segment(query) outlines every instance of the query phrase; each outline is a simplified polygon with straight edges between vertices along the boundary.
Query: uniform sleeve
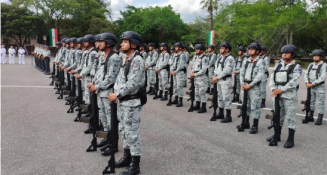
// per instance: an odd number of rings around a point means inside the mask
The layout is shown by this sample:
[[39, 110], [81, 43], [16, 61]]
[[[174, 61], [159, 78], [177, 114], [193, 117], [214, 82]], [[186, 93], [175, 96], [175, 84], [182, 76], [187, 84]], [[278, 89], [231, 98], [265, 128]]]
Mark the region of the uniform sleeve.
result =
[[270, 64], [270, 60], [268, 56], [266, 56], [265, 60], [265, 64], [266, 68], [265, 66], [265, 72], [267, 72], [269, 68]]
[[252, 86], [257, 84], [264, 78], [265, 74], [265, 64], [263, 60], [260, 60], [259, 65], [258, 64], [256, 65], [258, 69], [258, 72], [251, 83], [249, 84]]
[[156, 52], [154, 52], [152, 56], [153, 58], [151, 62], [149, 64], [150, 67], [155, 66], [157, 62], [158, 58], [158, 53]]
[[177, 67], [175, 71], [176, 72], [182, 71], [185, 67], [185, 62], [186, 58], [184, 54], [181, 54], [179, 60], [179, 62], [175, 64], [177, 64]]
[[99, 80], [101, 81], [97, 86], [96, 84], [96, 89], [100, 89], [104, 90], [108, 89], [110, 85], [114, 85], [117, 77], [119, 73], [120, 67], [122, 61], [119, 57], [119, 56], [115, 54], [112, 58], [111, 57], [107, 64], [107, 72], [103, 81]]
[[122, 97], [133, 92], [134, 91], [138, 88], [140, 88], [139, 85], [142, 80], [143, 77], [142, 77], [144, 70], [144, 62], [140, 56], [138, 59], [133, 59], [131, 64], [130, 66], [130, 70], [128, 75], [128, 79], [124, 86], [122, 86], [119, 88], [117, 93], [121, 95]]
[[64, 68], [68, 68], [70, 66], [70, 62], [71, 56], [70, 57], [71, 54], [69, 50], [67, 53], [69, 55], [66, 55], [66, 59], [67, 58], [64, 63]]
[[302, 73], [302, 69], [300, 65], [298, 64], [297, 64], [294, 69], [292, 73], [294, 75], [292, 75], [290, 80], [288, 81], [286, 85], [281, 87], [282, 92], [286, 91], [290, 89], [296, 88], [299, 84], [300, 78]]
[[310, 66], [313, 64], [311, 63], [308, 67], [306, 73], [304, 75], [304, 81], [306, 85], [308, 83], [309, 71], [308, 71]]
[[214, 66], [215, 63], [217, 59], [217, 55], [215, 54], [214, 53], [211, 57], [211, 59], [208, 66], [209, 68], [213, 66]]
[[89, 54], [88, 65], [86, 68], [85, 66], [81, 73], [82, 78], [83, 77], [89, 74], [90, 74], [92, 68], [95, 60], [96, 52], [97, 51], [93, 51]]
[[318, 79], [313, 82], [314, 84], [318, 84], [324, 82], [326, 78], [326, 72], [327, 66], [324, 62], [323, 64], [320, 71], [320, 77], [319, 75]]
[[218, 79], [222, 79], [220, 78], [224, 77], [228, 75], [231, 75], [233, 70], [234, 65], [234, 61], [233, 57], [228, 57], [226, 61], [225, 60], [225, 65], [223, 71], [218, 75]]
[[277, 62], [274, 67], [270, 77], [269, 86], [271, 91], [272, 91], [276, 89], [277, 89], [277, 87], [274, 80], [275, 78], [275, 73], [274, 72], [279, 63]]

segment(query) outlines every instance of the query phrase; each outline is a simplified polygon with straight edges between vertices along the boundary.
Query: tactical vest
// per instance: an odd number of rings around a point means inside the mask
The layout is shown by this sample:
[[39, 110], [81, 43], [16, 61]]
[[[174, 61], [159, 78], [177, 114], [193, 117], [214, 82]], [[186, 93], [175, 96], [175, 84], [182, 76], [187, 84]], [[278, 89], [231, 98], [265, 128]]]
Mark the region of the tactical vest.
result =
[[[313, 66], [313, 65], [312, 63], [309, 67], [308, 72], [308, 82], [311, 83], [309, 79], [310, 71], [312, 70], [316, 70], [316, 80], [319, 78], [319, 74], [322, 66], [324, 64], [320, 64], [317, 69], [312, 68]], [[325, 83], [325, 81], [322, 82], [315, 85], [315, 86], [320, 85]]]
[[[217, 60], [217, 65], [216, 65], [218, 69], [220, 63], [221, 65], [222, 71], [224, 70], [224, 65], [227, 57], [231, 55], [229, 54], [227, 55], [223, 58], [223, 62], [221, 64], [220, 62], [220, 61], [223, 56], [221, 57]], [[220, 79], [226, 80], [226, 78], [233, 76], [230, 74], [231, 75], [226, 75]]]
[[[297, 65], [300, 63], [295, 62], [295, 64], [289, 66], [287, 70], [280, 70], [282, 66], [282, 64], [278, 64], [278, 65], [274, 71], [274, 81], [276, 85], [278, 85], [285, 86], [289, 81], [289, 76], [293, 71], [296, 66]], [[285, 72], [286, 74], [286, 81], [282, 82], [277, 82], [276, 79], [276, 74], [278, 73], [282, 73], [280, 72]], [[299, 84], [297, 87], [298, 90], [299, 86]]]

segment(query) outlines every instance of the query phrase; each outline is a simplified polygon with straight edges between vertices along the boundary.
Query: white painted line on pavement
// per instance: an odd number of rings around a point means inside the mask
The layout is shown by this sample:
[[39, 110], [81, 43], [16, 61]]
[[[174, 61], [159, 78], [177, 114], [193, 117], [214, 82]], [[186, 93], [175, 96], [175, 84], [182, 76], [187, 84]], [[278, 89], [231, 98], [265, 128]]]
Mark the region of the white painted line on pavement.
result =
[[51, 86], [25, 86], [11, 85], [1, 85], [0, 87], [9, 88], [52, 88], [52, 89], [55, 87]]

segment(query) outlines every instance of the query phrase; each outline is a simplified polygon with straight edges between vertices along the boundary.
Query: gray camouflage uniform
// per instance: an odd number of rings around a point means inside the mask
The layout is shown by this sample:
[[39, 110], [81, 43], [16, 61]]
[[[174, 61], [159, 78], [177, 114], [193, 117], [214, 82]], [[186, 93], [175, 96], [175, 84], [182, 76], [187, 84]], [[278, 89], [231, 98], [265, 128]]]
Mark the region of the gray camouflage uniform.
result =
[[144, 49], [142, 53], [141, 51], [140, 53], [142, 56], [144, 61], [146, 61], [146, 60], [148, 56], [148, 55], [145, 51]]
[[[282, 127], [286, 116], [288, 127], [294, 130], [296, 130], [296, 114], [298, 99], [298, 92], [297, 88], [299, 84], [300, 78], [302, 73], [302, 69], [300, 65], [298, 63], [294, 68], [293, 70], [289, 75], [287, 79], [287, 74], [286, 72], [291, 65], [295, 64], [295, 60], [286, 66], [283, 60], [279, 60], [275, 65], [274, 70], [271, 75], [270, 77], [270, 81], [269, 86], [271, 91], [275, 90], [276, 89], [280, 89], [282, 90], [282, 94], [280, 96], [280, 122]], [[282, 66], [279, 72], [274, 73], [276, 68], [280, 63]], [[276, 75], [276, 82], [285, 83], [287, 83], [284, 85], [277, 85], [274, 80]], [[274, 99], [273, 97], [273, 105], [274, 103], [275, 97]]]
[[[119, 123], [119, 130], [122, 136], [123, 140], [123, 149], [130, 149], [131, 155], [134, 156], [141, 156], [142, 152], [142, 149], [140, 135], [140, 120], [142, 108], [140, 98], [133, 99], [124, 101], [118, 100], [117, 105], [117, 112]], [[116, 94], [119, 98], [123, 97], [127, 95], [136, 95], [139, 89], [144, 86], [145, 80], [145, 64], [143, 59], [139, 56], [134, 56], [137, 51], [136, 51], [130, 56], [129, 60], [132, 60], [127, 77], [125, 75], [125, 69], [126, 59], [123, 60], [123, 65], [120, 69], [118, 76], [115, 83], [114, 90]]]
[[266, 99], [266, 86], [269, 74], [268, 73], [269, 66], [270, 64], [270, 59], [265, 55], [264, 55], [260, 58], [263, 59], [264, 67], [265, 75], [261, 81], [260, 87], [261, 95], [261, 99]]
[[149, 66], [148, 70], [147, 71], [148, 80], [150, 85], [150, 87], [154, 88], [155, 86], [156, 81], [155, 74], [155, 68], [158, 58], [158, 52], [155, 50], [148, 52], [148, 56], [145, 62], [145, 66]]
[[229, 54], [227, 54], [224, 58], [223, 56], [219, 57], [215, 63], [214, 77], [218, 78], [217, 86], [218, 98], [218, 102], [219, 108], [224, 108], [230, 110], [232, 104], [231, 100], [232, 84], [232, 79], [231, 77], [233, 69], [235, 62], [233, 57]]
[[[306, 84], [309, 82], [313, 83], [314, 85], [315, 86], [311, 87], [311, 93], [310, 110], [313, 111], [314, 111], [316, 106], [317, 106], [318, 112], [320, 114], [324, 114], [325, 110], [325, 99], [326, 93], [325, 95], [326, 90], [325, 79], [326, 81], [327, 71], [327, 64], [322, 61], [321, 60], [318, 64], [312, 63], [309, 65], [307, 71], [304, 75], [304, 80]], [[317, 76], [317, 70], [319, 65], [321, 65], [321, 68]], [[309, 68], [311, 65], [311, 70], [309, 73]], [[317, 105], [315, 105], [316, 103], [317, 100]], [[309, 77], [309, 81], [308, 79]]]
[[[86, 50], [86, 58], [85, 58], [82, 70], [80, 74], [82, 77], [84, 81], [84, 89], [86, 89], [87, 84], [91, 82], [91, 78], [90, 73], [94, 63], [96, 54], [97, 53], [94, 49], [94, 47], [93, 46], [90, 50]], [[84, 90], [84, 96], [83, 98], [85, 102], [85, 104], [90, 104], [90, 91], [88, 90]]]
[[169, 55], [166, 50], [165, 53], [162, 53], [160, 54], [158, 62], [156, 66], [156, 69], [160, 69], [159, 70], [158, 74], [159, 73], [158, 77], [159, 81], [159, 90], [166, 91], [166, 88], [168, 88], [168, 70], [167, 72], [169, 57]]
[[211, 83], [211, 79], [212, 79], [214, 75], [215, 65], [217, 59], [217, 55], [213, 52], [212, 54], [208, 53], [207, 57], [209, 58], [208, 73], [208, 87], [213, 88], [213, 84]]
[[187, 52], [183, 52], [185, 56], [186, 59], [185, 62], [186, 74], [185, 72], [184, 79], [185, 83], [184, 83], [186, 86], [187, 82], [187, 73], [189, 65], [189, 52], [185, 51]]
[[[241, 90], [240, 77], [240, 71], [243, 65], [244, 60], [247, 59], [244, 55], [242, 58], [238, 57], [237, 56], [234, 68], [235, 69], [233, 70], [238, 72], [235, 77], [236, 79], [237, 86], [236, 87], [236, 93], [239, 94], [240, 94]], [[242, 100], [241, 98], [240, 100]]]
[[201, 56], [196, 55], [193, 57], [193, 61], [192, 66], [193, 67], [192, 72], [193, 73], [195, 74], [194, 82], [195, 90], [195, 100], [204, 103], [208, 102], [207, 101], [207, 97], [206, 92], [208, 85], [208, 78], [207, 71], [209, 63], [209, 59], [205, 54], [199, 55]]
[[184, 73], [186, 62], [185, 64], [186, 58], [186, 57], [183, 52], [179, 54], [175, 53], [174, 55], [173, 64], [171, 67], [171, 71], [175, 72], [174, 77], [173, 75], [174, 79], [173, 81], [174, 87], [174, 95], [179, 97], [183, 97], [183, 87], [185, 83], [184, 79], [185, 77], [185, 71]]
[[100, 118], [105, 131], [110, 131], [111, 113], [111, 108], [110, 103], [108, 99], [108, 95], [113, 92], [113, 87], [119, 72], [121, 65], [122, 60], [119, 58], [118, 54], [114, 53], [109, 59], [107, 62], [107, 70], [105, 73], [105, 66], [106, 58], [104, 58], [103, 59], [104, 54], [105, 53], [101, 54], [100, 55], [99, 60], [100, 66], [99, 64], [99, 69], [96, 71], [94, 83], [97, 91], [96, 90], [97, 96], [97, 102], [99, 110], [99, 118]]
[[[251, 85], [251, 88], [247, 90], [248, 95], [247, 102], [247, 115], [251, 114], [254, 119], [259, 119], [261, 114], [260, 106], [261, 102], [260, 82], [263, 78], [265, 76], [264, 71], [264, 64], [262, 59], [258, 56], [254, 59], [253, 63], [250, 57], [245, 59], [244, 59], [242, 67], [240, 73], [240, 84], [243, 85], [247, 85], [245, 84]], [[254, 68], [253, 69], [254, 64], [256, 64]], [[245, 65], [248, 64], [248, 66]]]

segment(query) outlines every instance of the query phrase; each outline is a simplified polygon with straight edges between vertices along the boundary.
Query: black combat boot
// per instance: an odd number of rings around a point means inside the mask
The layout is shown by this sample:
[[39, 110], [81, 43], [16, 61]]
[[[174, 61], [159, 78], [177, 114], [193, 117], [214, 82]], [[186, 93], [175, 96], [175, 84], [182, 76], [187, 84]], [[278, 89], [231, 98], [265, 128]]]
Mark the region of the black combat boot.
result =
[[176, 94], [175, 97], [174, 101], [171, 102], [171, 104], [177, 104], [178, 102], [178, 96]]
[[155, 97], [154, 95], [153, 99], [162, 98], [162, 95], [163, 91], [161, 90], [160, 89], [159, 94], [155, 94]]
[[101, 155], [104, 156], [108, 156], [112, 153], [111, 152], [115, 153], [118, 152], [118, 148], [112, 148], [111, 150], [109, 146], [106, 146], [105, 149], [101, 149]]
[[213, 95], [213, 88], [211, 88], [210, 91], [209, 95]]
[[158, 95], [156, 94], [157, 92], [155, 90], [155, 88], [152, 88], [151, 93], [150, 91], [149, 95]]
[[192, 108], [194, 109], [192, 110], [200, 110], [200, 104], [201, 102], [200, 101], [196, 101], [196, 106]]
[[227, 123], [232, 122], [231, 111], [230, 109], [226, 109], [226, 118], [222, 119], [221, 122], [222, 123]]
[[315, 123], [315, 125], [322, 125], [323, 114], [318, 114], [318, 118]]
[[224, 108], [219, 108], [219, 111], [217, 117], [216, 115], [216, 119], [224, 119]]
[[175, 106], [178, 107], [182, 107], [183, 105], [183, 97], [179, 97], [179, 101], [177, 105]]
[[206, 103], [202, 103], [202, 108], [197, 112], [199, 113], [203, 113], [207, 112], [206, 107]]
[[[269, 145], [270, 146], [274, 146], [276, 145], [272, 145], [272, 143], [274, 140], [275, 135], [273, 135], [269, 137], [265, 140], [268, 142], [270, 142]], [[281, 131], [282, 127], [280, 127], [278, 132], [276, 132], [277, 134], [277, 142], [280, 142], [281, 140]]]
[[265, 108], [265, 103], [266, 99], [262, 99], [261, 106], [261, 108]]
[[210, 93], [210, 87], [208, 87], [206, 91], [206, 93]]
[[[250, 125], [249, 120], [250, 116], [247, 116], [245, 120], [245, 125], [244, 123], [243, 129], [250, 129]], [[237, 129], [241, 128], [242, 122], [241, 124], [236, 126]]]
[[97, 144], [97, 147], [102, 147], [106, 145], [107, 141], [107, 139], [105, 138], [101, 140], [100, 143]]
[[151, 86], [146, 94], [148, 94], [153, 91], [153, 88]]
[[123, 156], [119, 161], [115, 162], [115, 167], [117, 168], [124, 167], [128, 167], [130, 164], [132, 160], [132, 155], [131, 157], [130, 149], [124, 149], [124, 154]]
[[125, 169], [122, 173], [119, 174], [121, 175], [136, 175], [140, 174], [140, 165], [139, 167], [140, 160], [140, 156], [132, 156], [132, 161], [129, 167]]
[[289, 129], [289, 133], [288, 138], [285, 144], [284, 143], [284, 148], [290, 148], [294, 147], [294, 138], [295, 130], [294, 130], [290, 128]]
[[253, 123], [252, 127], [249, 132], [251, 134], [256, 134], [258, 131], [258, 125], [259, 119], [253, 119]]
[[303, 120], [302, 118], [302, 123], [305, 124], [307, 124], [309, 122], [314, 122], [314, 117], [313, 119], [314, 114], [314, 111], [310, 111], [308, 116], [306, 116]]
[[165, 93], [163, 97], [162, 96], [161, 101], [165, 101], [168, 100], [168, 91], [165, 91]]

